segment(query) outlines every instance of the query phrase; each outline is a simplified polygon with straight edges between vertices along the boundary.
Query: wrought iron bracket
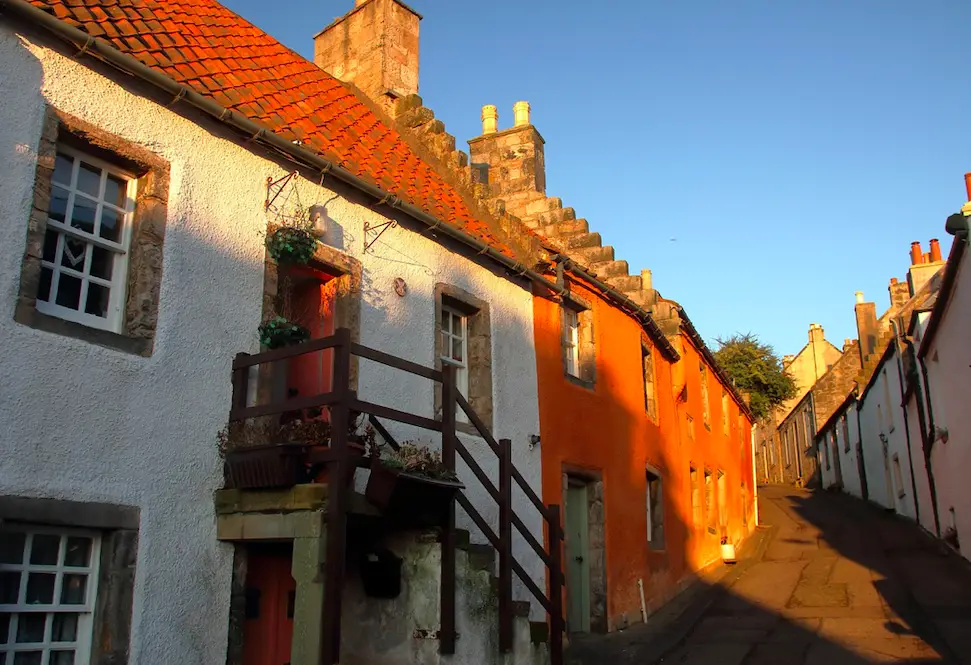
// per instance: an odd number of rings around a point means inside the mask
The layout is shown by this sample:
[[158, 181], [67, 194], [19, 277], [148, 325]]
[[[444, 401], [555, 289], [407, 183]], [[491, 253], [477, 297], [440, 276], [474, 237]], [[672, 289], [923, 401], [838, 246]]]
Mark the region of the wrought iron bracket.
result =
[[372, 225], [365, 220], [364, 227], [364, 252], [367, 252], [377, 241], [384, 232], [389, 228], [393, 228], [397, 226], [397, 221], [392, 220]]
[[267, 177], [266, 186], [267, 192], [264, 207], [265, 210], [269, 210], [272, 205], [289, 182], [297, 175], [297, 171], [294, 171], [276, 180], [271, 177]]

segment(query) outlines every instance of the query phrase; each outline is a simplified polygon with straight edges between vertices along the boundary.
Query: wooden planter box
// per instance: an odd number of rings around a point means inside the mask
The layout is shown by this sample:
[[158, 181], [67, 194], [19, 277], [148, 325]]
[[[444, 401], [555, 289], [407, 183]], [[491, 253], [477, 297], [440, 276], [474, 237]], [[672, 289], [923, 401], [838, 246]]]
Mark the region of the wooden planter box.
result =
[[404, 472], [374, 462], [370, 469], [370, 474], [365, 493], [367, 500], [384, 513], [386, 517], [403, 526], [414, 527], [439, 526], [443, 524], [447, 515], [447, 510], [456, 492], [465, 488], [461, 482], [433, 479]]
[[305, 462], [306, 446], [298, 444], [280, 444], [227, 452], [225, 459], [225, 473], [226, 487], [233, 489], [265, 489], [290, 487], [307, 481], [307, 467]]

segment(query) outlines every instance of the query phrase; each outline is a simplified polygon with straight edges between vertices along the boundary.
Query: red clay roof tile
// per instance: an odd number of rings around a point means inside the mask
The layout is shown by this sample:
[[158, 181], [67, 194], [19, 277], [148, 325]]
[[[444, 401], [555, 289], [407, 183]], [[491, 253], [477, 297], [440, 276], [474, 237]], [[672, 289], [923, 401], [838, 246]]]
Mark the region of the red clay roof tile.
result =
[[457, 190], [430, 165], [417, 156], [394, 128], [381, 121], [355, 93], [319, 68], [213, 0], [29, 0], [33, 4], [93, 35], [105, 35], [105, 39], [115, 48], [133, 57], [252, 119], [285, 136], [301, 136], [306, 147], [339, 164], [361, 177], [387, 189], [394, 185], [400, 198], [457, 226], [509, 256], [513, 252], [493, 235], [487, 223], [476, 217]]

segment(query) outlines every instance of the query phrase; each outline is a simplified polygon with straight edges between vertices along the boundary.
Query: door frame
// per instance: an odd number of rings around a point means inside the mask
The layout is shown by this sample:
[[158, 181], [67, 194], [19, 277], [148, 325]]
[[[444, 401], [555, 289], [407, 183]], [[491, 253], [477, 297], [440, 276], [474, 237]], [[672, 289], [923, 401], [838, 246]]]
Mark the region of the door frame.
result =
[[[602, 474], [599, 470], [564, 464], [562, 468], [562, 500], [565, 514], [567, 490], [571, 481], [584, 484], [587, 488], [587, 550], [589, 577], [590, 633], [606, 633], [608, 629], [607, 602], [606, 529], [606, 504]], [[570, 579], [565, 581], [569, 588]], [[569, 603], [569, 589], [566, 595]]]

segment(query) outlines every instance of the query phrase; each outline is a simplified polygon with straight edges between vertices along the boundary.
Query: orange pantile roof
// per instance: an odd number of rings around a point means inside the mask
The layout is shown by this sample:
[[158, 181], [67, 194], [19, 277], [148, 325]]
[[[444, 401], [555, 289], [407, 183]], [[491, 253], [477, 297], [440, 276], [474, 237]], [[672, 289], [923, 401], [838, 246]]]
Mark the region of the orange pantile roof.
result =
[[350, 88], [214, 0], [29, 0], [33, 5], [82, 30], [220, 104], [266, 126], [289, 141], [298, 139], [309, 149], [434, 216], [456, 226], [511, 257], [513, 252], [495, 236], [487, 223], [476, 217], [459, 192], [411, 149], [394, 128], [382, 121]]

